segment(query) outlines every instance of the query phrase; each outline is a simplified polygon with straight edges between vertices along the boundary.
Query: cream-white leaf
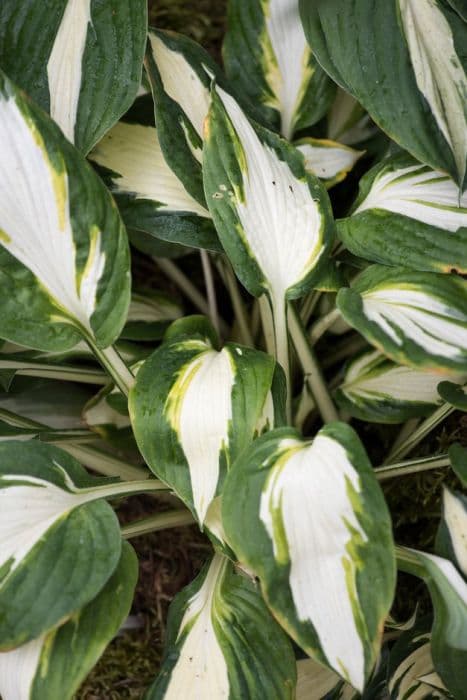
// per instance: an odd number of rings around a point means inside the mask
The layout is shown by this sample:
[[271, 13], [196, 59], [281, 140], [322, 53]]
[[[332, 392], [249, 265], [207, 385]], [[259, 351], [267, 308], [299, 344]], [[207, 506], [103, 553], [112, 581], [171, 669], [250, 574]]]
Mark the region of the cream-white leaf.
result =
[[[88, 492], [76, 493], [74, 485], [61, 467], [56, 463], [56, 467], [63, 475], [69, 491], [59, 487], [49, 481], [28, 475], [1, 475], [2, 488], [0, 490], [0, 568], [9, 562], [8, 578], [24, 558], [58, 520], [73, 509], [96, 498], [94, 494]], [[13, 483], [8, 487], [8, 482]]]
[[0, 101], [0, 141], [2, 145], [2, 157], [0, 161], [0, 190], [2, 194], [2, 206], [0, 210], [0, 244], [29, 269], [54, 300], [67, 313], [61, 320], [70, 316], [91, 333], [90, 320], [94, 307], [98, 284], [104, 268], [105, 255], [101, 250], [101, 232], [95, 227], [90, 231], [91, 239], [88, 261], [79, 280], [75, 265], [75, 247], [71, 225], [68, 176], [65, 169], [60, 170], [50, 161], [41, 137], [24, 115], [12, 98], [2, 97]]
[[393, 170], [384, 170], [375, 179], [368, 194], [353, 214], [357, 214], [370, 209], [380, 209], [393, 212], [454, 233], [461, 227], [467, 227], [467, 193], [463, 194], [460, 199], [458, 189], [452, 180], [444, 174], [421, 165], [415, 165]]
[[173, 301], [163, 296], [146, 296], [133, 292], [128, 312], [127, 321], [138, 321], [150, 323], [159, 321], [174, 320], [181, 317], [183, 313], [181, 307]]
[[[389, 690], [393, 699], [398, 700], [403, 700], [410, 697], [410, 700], [423, 700], [428, 697], [433, 698], [446, 698], [446, 693], [442, 690], [444, 687], [440, 679], [434, 671], [434, 667], [431, 652], [431, 646], [428, 635], [423, 635], [419, 638], [414, 638], [414, 643], [427, 637], [429, 641], [419, 646], [401, 662], [396, 671], [392, 676], [389, 682]], [[431, 682], [427, 683], [427, 678], [430, 678]], [[438, 688], [441, 692], [436, 692]]]
[[120, 122], [110, 130], [93, 150], [89, 157], [98, 164], [118, 174], [112, 178], [115, 190], [120, 193], [132, 194], [138, 199], [148, 199], [160, 203], [160, 211], [176, 211], [191, 212], [201, 217], [210, 218], [209, 212], [189, 195], [180, 181], [166, 163], [160, 145], [156, 128], [142, 125]]
[[293, 134], [297, 110], [303, 97], [304, 88], [312, 75], [312, 69], [307, 65], [311, 52], [305, 37], [299, 14], [298, 0], [267, 0], [264, 4], [266, 32], [262, 40], [266, 45], [265, 56], [270, 55], [272, 50], [274, 61], [266, 63], [265, 68], [267, 81], [276, 99], [271, 106], [275, 107], [281, 112], [281, 134], [289, 140]]
[[[153, 32], [149, 32], [149, 39], [154, 57], [166, 93], [176, 102], [180, 105], [197, 133], [202, 138], [204, 121], [209, 109], [210, 101], [210, 91], [201, 81], [196, 72], [186, 59], [183, 54], [172, 49], [158, 36]], [[190, 144], [190, 138], [186, 139]]]
[[[310, 658], [302, 659], [297, 662], [297, 677], [296, 700], [323, 700], [324, 697], [342, 683], [340, 676]], [[346, 683], [339, 694], [339, 700], [350, 700], [355, 697], [355, 692], [353, 688]]]
[[[427, 372], [393, 363], [389, 366], [385, 365], [384, 371], [378, 372], [377, 367], [378, 360], [385, 358], [379, 351], [366, 353], [351, 364], [339, 389], [350, 398], [355, 397], [371, 400], [383, 399], [389, 397], [398, 401], [434, 404], [441, 403], [442, 400], [437, 391], [437, 387], [440, 381], [439, 373]], [[461, 383], [464, 377], [457, 378], [453, 377], [452, 380]]]
[[222, 453], [228, 447], [230, 422], [232, 418], [232, 391], [235, 380], [235, 373], [233, 363], [228, 351], [225, 349], [220, 352], [208, 351], [202, 353], [182, 368], [176, 381], [169, 392], [166, 403], [166, 415], [177, 434], [189, 466], [194, 506], [201, 524], [203, 524], [209, 507], [216, 494], [220, 471], [219, 461]]
[[45, 637], [43, 636], [34, 640], [11, 651], [0, 653], [0, 694], [3, 700], [30, 700], [30, 696], [35, 677], [39, 668], [39, 664]]
[[[356, 569], [355, 563], [347, 552], [355, 533], [365, 542], [367, 537], [356, 517], [348, 491], [349, 485], [358, 493], [361, 489], [359, 475], [350, 462], [345, 449], [337, 442], [326, 436], [318, 435], [311, 445], [303, 447], [302, 442], [286, 439], [280, 446], [280, 451], [288, 452], [271, 471], [261, 498], [260, 517], [272, 540], [276, 560], [284, 564], [290, 561], [289, 583], [298, 619], [303, 622], [311, 620], [329, 664], [356, 688], [363, 688], [365, 676], [364, 648], [359, 633], [351, 600], [353, 595], [348, 586], [355, 587]], [[279, 511], [288, 549], [284, 551], [274, 523], [274, 515]]]
[[200, 589], [190, 600], [182, 620], [178, 635], [178, 640], [186, 633], [186, 637], [181, 647], [179, 657], [171, 673], [170, 681], [164, 695], [165, 700], [181, 700], [187, 698], [212, 699], [220, 700], [229, 698], [230, 688], [227, 664], [216, 636], [212, 620], [214, 599], [218, 580], [228, 560], [219, 555], [215, 555]]
[[328, 115], [327, 124], [328, 129], [327, 136], [331, 140], [338, 140], [341, 144], [350, 145], [365, 141], [375, 135], [377, 129], [369, 116], [357, 101], [349, 93], [338, 87], [334, 101]]
[[444, 489], [443, 496], [444, 518], [448, 529], [457, 564], [467, 578], [467, 508], [463, 501], [448, 489]]
[[400, 286], [388, 285], [383, 288], [371, 290], [362, 294], [363, 309], [367, 318], [375, 323], [398, 345], [402, 345], [403, 339], [394, 328], [398, 328], [404, 335], [429, 353], [452, 359], [462, 357], [462, 349], [467, 346], [467, 314], [446, 305], [443, 301], [416, 289]]
[[334, 180], [338, 181], [342, 180], [345, 176], [353, 167], [364, 152], [356, 150], [342, 144], [329, 140], [307, 139], [306, 141], [297, 143], [297, 148], [303, 153], [306, 169], [321, 179], [326, 180]]
[[234, 99], [218, 87], [218, 93], [239, 138], [245, 159], [242, 193], [236, 193], [235, 207], [249, 247], [260, 268], [269, 287], [272, 298], [282, 306], [284, 297], [288, 289], [301, 281], [316, 264], [323, 251], [321, 234], [324, 224], [323, 217], [317, 202], [313, 199], [306, 180], [296, 178], [287, 163], [280, 159], [272, 148], [261, 142], [249, 121]]
[[91, 0], [67, 0], [65, 9], [53, 46], [47, 65], [47, 69], [50, 98], [50, 113], [53, 119], [58, 123], [66, 137], [73, 143], [81, 84], [83, 55], [84, 53], [88, 28], [91, 21]]
[[453, 34], [447, 19], [441, 10], [436, 0], [399, 0], [400, 15], [418, 88], [426, 100], [436, 121], [438, 127], [443, 134], [453, 153], [461, 182], [465, 176], [467, 152], [467, 126], [466, 115], [467, 77], [455, 48]]

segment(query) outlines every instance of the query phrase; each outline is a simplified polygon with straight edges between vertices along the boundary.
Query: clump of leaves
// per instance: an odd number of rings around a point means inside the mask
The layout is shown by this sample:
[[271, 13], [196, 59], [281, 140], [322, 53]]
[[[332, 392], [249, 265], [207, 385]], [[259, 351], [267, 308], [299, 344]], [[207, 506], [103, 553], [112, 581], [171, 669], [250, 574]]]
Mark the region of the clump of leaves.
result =
[[[118, 631], [132, 625], [142, 600], [165, 637], [163, 658], [149, 620], [109, 649], [114, 662], [100, 678], [97, 694], [129, 698], [144, 691], [146, 699], [202, 698], [466, 697], [467, 615], [467, 453], [450, 421], [467, 407], [467, 256], [465, 12], [457, 1], [432, 0], [299, 2], [230, 0], [220, 68], [201, 4], [185, 28], [192, 38], [163, 28], [163, 23], [185, 24], [186, 6], [150, 8], [159, 25], [149, 29], [145, 1], [61, 2], [47, 13], [35, 2], [7, 0], [0, 18], [0, 338], [0, 431], [0, 691], [4, 700], [59, 700], [93, 696], [89, 683], [78, 690]], [[180, 534], [184, 565], [179, 569], [169, 528], [198, 527], [200, 541]], [[151, 601], [145, 578], [174, 598], [165, 623], [165, 607]], [[138, 547], [143, 583], [137, 585], [137, 555], [127, 539], [155, 532]], [[422, 616], [404, 606], [407, 586], [414, 585]], [[413, 501], [414, 519], [394, 508], [394, 496]], [[128, 656], [141, 666], [139, 687], [125, 672]], [[144, 641], [155, 644], [150, 655], [133, 654]], [[193, 40], [203, 35], [211, 54]], [[171, 283], [159, 290], [158, 274]]]

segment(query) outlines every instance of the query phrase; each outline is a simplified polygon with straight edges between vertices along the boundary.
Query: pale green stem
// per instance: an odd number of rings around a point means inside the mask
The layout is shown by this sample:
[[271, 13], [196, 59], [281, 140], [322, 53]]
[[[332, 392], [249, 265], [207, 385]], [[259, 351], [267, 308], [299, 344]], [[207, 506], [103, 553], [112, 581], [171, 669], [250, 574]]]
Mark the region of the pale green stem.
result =
[[407, 455], [424, 438], [447, 417], [455, 411], [455, 408], [446, 403], [441, 406], [418, 427], [397, 449], [391, 451], [385, 461], [386, 464], [399, 460]]
[[97, 346], [93, 338], [89, 336], [85, 336], [86, 341], [97, 358], [114, 382], [115, 384], [125, 396], [128, 396], [130, 389], [134, 385], [135, 379], [131, 371], [123, 361], [118, 353], [112, 346], [102, 349]]
[[312, 315], [321, 297], [322, 293], [318, 290], [314, 290], [309, 293], [304, 302], [300, 310], [300, 315], [303, 323], [306, 328]]
[[427, 471], [450, 466], [450, 461], [448, 455], [443, 454], [434, 456], [411, 460], [401, 462], [378, 467], [374, 471], [376, 476], [379, 480], [383, 480]]
[[340, 313], [339, 309], [335, 308], [334, 309], [320, 318], [311, 328], [309, 335], [309, 340], [311, 345], [314, 346], [324, 334], [340, 317]]
[[185, 509], [165, 512], [125, 525], [121, 529], [122, 538], [128, 539], [149, 533], [166, 529], [194, 524], [195, 520], [189, 510]]
[[258, 298], [258, 303], [265, 342], [267, 353], [274, 356], [275, 351], [274, 328], [274, 323], [270, 303], [265, 293], [262, 296]]
[[420, 418], [410, 418], [403, 424], [395, 440], [391, 447], [391, 451], [395, 452], [398, 448], [401, 445], [410, 437], [420, 423]]
[[154, 260], [167, 277], [172, 280], [192, 303], [199, 310], [205, 315], [209, 316], [209, 306], [207, 301], [191, 281], [171, 260], [164, 258], [154, 258]]
[[[90, 445], [83, 445], [79, 442], [63, 442], [61, 439], [56, 441], [51, 440], [49, 444], [55, 444], [86, 466], [100, 474], [107, 476], [117, 476], [124, 480], [138, 480], [149, 479], [151, 475], [147, 469], [131, 465], [97, 448]], [[4, 419], [12, 426], [34, 429], [36, 428], [40, 431], [50, 431], [53, 438], [54, 429], [47, 425], [11, 412], [4, 409], [0, 409], [0, 419]]]
[[302, 325], [300, 318], [294, 307], [290, 303], [289, 308], [289, 328], [291, 337], [309, 387], [316, 405], [325, 423], [338, 420], [338, 414], [330, 395], [328, 389], [313, 351], [311, 347], [305, 330]]
[[79, 490], [81, 495], [88, 493], [87, 500], [92, 501], [101, 498], [109, 498], [126, 497], [131, 495], [159, 491], [168, 489], [167, 485], [156, 479], [146, 479], [142, 480], [122, 482], [82, 489]]
[[87, 467], [105, 476], [117, 476], [124, 480], [128, 481], [149, 479], [151, 475], [147, 469], [131, 465], [96, 448], [88, 445], [73, 444], [58, 442], [57, 445]]
[[240, 292], [237, 279], [230, 264], [227, 260], [219, 260], [219, 267], [221, 267], [223, 272], [223, 278], [229, 294], [235, 317], [237, 321], [240, 334], [243, 343], [248, 346], [254, 347], [254, 342], [243, 301]]
[[206, 250], [200, 249], [200, 255], [208, 303], [209, 317], [212, 324], [218, 335], [220, 334], [218, 311], [216, 293], [211, 263], [209, 257], [209, 255]]
[[15, 370], [17, 375], [47, 378], [97, 385], [104, 385], [108, 383], [108, 379], [107, 375], [99, 370], [68, 366], [64, 365], [48, 365], [39, 363], [2, 360], [0, 363], [0, 369], [11, 369]]
[[[197, 309], [207, 316], [210, 314], [209, 305], [207, 301], [191, 281], [171, 260], [164, 258], [152, 258], [155, 262], [168, 278], [172, 280]], [[227, 337], [229, 332], [229, 328], [226, 322], [219, 316], [219, 322], [220, 330], [223, 336]]]
[[52, 430], [54, 429], [46, 425], [38, 422], [32, 419], [13, 413], [6, 409], [0, 408], [0, 419], [15, 427], [25, 428], [32, 429], [38, 428], [41, 430], [47, 429]]
[[70, 443], [78, 445], [90, 443], [94, 442], [100, 438], [96, 433], [89, 430], [75, 430], [71, 429], [57, 430], [51, 429], [39, 433], [39, 437], [42, 441], [62, 446], [65, 443]]
[[396, 545], [395, 550], [397, 563], [397, 567], [404, 572], [417, 576], [422, 579], [426, 579], [426, 572], [424, 568], [420, 563], [417, 556], [407, 548], [402, 546]]
[[256, 339], [260, 332], [261, 320], [260, 303], [259, 299], [254, 299], [251, 315], [251, 330], [253, 339]]
[[289, 348], [287, 322], [287, 308], [285, 299], [277, 300], [272, 299], [271, 305], [274, 335], [274, 355], [284, 372], [286, 380], [286, 413], [288, 425], [292, 423], [291, 398], [291, 389], [290, 366]]
[[338, 347], [337, 347], [335, 351], [327, 354], [322, 361], [322, 367], [325, 369], [331, 367], [352, 355], [356, 355], [366, 348], [368, 344], [365, 339], [360, 336], [346, 339], [348, 341]]

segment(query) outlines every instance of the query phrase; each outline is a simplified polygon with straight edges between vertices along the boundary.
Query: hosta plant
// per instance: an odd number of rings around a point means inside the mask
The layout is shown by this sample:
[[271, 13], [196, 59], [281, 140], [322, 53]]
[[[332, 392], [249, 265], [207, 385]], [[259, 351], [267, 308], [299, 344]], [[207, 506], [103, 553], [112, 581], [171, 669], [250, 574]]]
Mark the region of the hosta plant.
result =
[[[0, 15], [0, 691], [1, 700], [65, 700], [73, 698], [111, 640], [129, 623], [139, 564], [128, 538], [190, 524], [203, 532], [210, 554], [195, 579], [175, 595], [168, 616], [163, 659], [146, 683], [145, 700], [321, 700], [332, 698], [467, 698], [467, 452], [456, 424], [467, 407], [467, 10], [463, 0], [229, 0], [221, 67], [210, 53], [187, 36], [148, 25], [146, 0], [3, 0]], [[446, 477], [430, 517], [438, 529], [403, 538], [387, 484], [402, 491], [408, 474], [443, 469]], [[145, 519], [120, 524], [123, 500], [147, 493]], [[401, 613], [408, 588], [415, 590], [407, 621]], [[112, 697], [133, 697], [114, 687]]]

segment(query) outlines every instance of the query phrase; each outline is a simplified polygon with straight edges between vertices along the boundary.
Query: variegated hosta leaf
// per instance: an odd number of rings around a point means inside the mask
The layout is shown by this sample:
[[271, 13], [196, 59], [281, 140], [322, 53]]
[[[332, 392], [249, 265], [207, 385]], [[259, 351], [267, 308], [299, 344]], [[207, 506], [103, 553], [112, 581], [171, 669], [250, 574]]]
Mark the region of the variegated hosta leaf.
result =
[[124, 483], [115, 480], [91, 478], [74, 459], [58, 448], [36, 442], [0, 442], [0, 651], [7, 650], [36, 638], [46, 632], [94, 598], [104, 585], [114, 570], [120, 557], [121, 543], [119, 524], [112, 508], [102, 499], [143, 490], [150, 490], [154, 481]]
[[453, 382], [447, 381], [443, 381], [438, 386], [438, 392], [441, 398], [446, 402], [452, 405], [457, 409], [462, 411], [467, 412], [467, 385], [465, 384], [462, 386]]
[[195, 580], [174, 599], [169, 612], [168, 635], [165, 655], [160, 674], [148, 692], [147, 700], [179, 700], [183, 698], [196, 698], [236, 700], [242, 698], [250, 700], [262, 700], [269, 698], [276, 700], [292, 700], [295, 696], [295, 660], [290, 642], [269, 613], [255, 585], [242, 575], [236, 573], [231, 562], [217, 553]]
[[369, 116], [358, 102], [347, 92], [338, 87], [336, 93], [335, 97], [327, 118], [327, 138], [349, 146], [362, 143], [374, 136], [379, 131]]
[[178, 178], [167, 164], [162, 152], [156, 127], [121, 121], [110, 130], [91, 152], [90, 159], [110, 172], [110, 185], [126, 224], [130, 229], [143, 231], [169, 242], [177, 242], [185, 245], [205, 247], [217, 250], [220, 246], [207, 209], [192, 197]]
[[463, 273], [467, 272], [467, 192], [460, 199], [457, 186], [447, 175], [416, 162], [409, 156], [402, 154], [393, 157], [377, 165], [360, 182], [360, 193], [350, 217], [338, 222], [339, 236], [351, 252], [368, 260], [389, 265], [403, 265], [412, 269], [440, 272], [449, 272], [453, 270]]
[[454, 698], [464, 698], [467, 685], [467, 584], [453, 564], [448, 559], [423, 552], [404, 548], [398, 548], [398, 563], [400, 568], [425, 580], [430, 592], [434, 609], [434, 619], [431, 644], [434, 666], [441, 679]]
[[346, 321], [355, 328], [371, 343], [396, 362], [428, 370], [461, 374], [467, 372], [467, 282], [459, 277], [426, 272], [418, 272], [403, 268], [391, 268], [373, 265], [360, 274], [351, 289], [340, 289], [337, 298], [337, 305]]
[[224, 41], [223, 52], [227, 75], [238, 88], [239, 94], [245, 94], [254, 105], [258, 105], [262, 123], [278, 131], [287, 139], [291, 139], [294, 132], [313, 124], [324, 116], [334, 96], [335, 86], [314, 58], [305, 38], [299, 14], [298, 0], [255, 0], [246, 3], [242, 0], [230, 0], [228, 6], [228, 30]]
[[362, 104], [374, 120], [388, 135], [420, 161], [435, 169], [448, 172], [463, 190], [467, 185], [466, 170], [467, 148], [467, 59], [464, 49], [467, 39], [466, 25], [461, 15], [441, 0], [352, 0], [332, 0], [317, 3], [301, 0], [301, 9], [305, 32], [318, 60], [331, 77]]
[[127, 408], [126, 401], [120, 401], [124, 398], [121, 392], [113, 385], [102, 388], [86, 405], [83, 410], [83, 418], [89, 428], [97, 433], [105, 439], [115, 440], [117, 433], [120, 431], [130, 432], [131, 424]]
[[357, 697], [354, 689], [348, 683], [343, 683], [341, 679], [335, 672], [316, 662], [315, 660], [310, 658], [297, 661], [297, 679], [296, 700], [323, 700], [331, 696], [333, 700], [353, 700]]
[[213, 94], [212, 105], [206, 122], [203, 167], [206, 196], [220, 239], [240, 280], [253, 295], [258, 296], [266, 292], [270, 298], [277, 326], [284, 314], [285, 298], [295, 298], [306, 292], [319, 277], [326, 263], [333, 236], [333, 220], [327, 193], [318, 179], [306, 172], [301, 155], [292, 147], [273, 133], [259, 127], [255, 130], [235, 100], [218, 87]]
[[120, 337], [128, 340], [139, 341], [149, 341], [160, 340], [170, 323], [183, 315], [183, 310], [180, 304], [166, 293], [149, 289], [132, 293], [128, 314], [125, 326]]
[[48, 5], [45, 16], [43, 4], [32, 0], [3, 0], [0, 21], [0, 64], [10, 78], [23, 88], [58, 124], [69, 141], [85, 154], [131, 105], [139, 87], [146, 39], [147, 15], [145, 0], [100, 0], [59, 0]]
[[210, 86], [213, 77], [223, 85], [223, 79], [217, 66], [207, 52], [194, 42], [186, 37], [174, 33], [157, 30], [150, 30], [145, 63], [154, 98], [156, 122], [161, 149], [168, 164], [191, 196], [205, 209], [205, 204], [201, 167], [203, 143], [203, 124], [209, 109], [210, 101]]
[[94, 394], [96, 388], [83, 385], [71, 384], [56, 380], [32, 377], [16, 377], [8, 391], [0, 392], [0, 413], [5, 412], [31, 420], [36, 424], [48, 425], [52, 430], [79, 430], [85, 427], [82, 421], [81, 414], [84, 406]]
[[275, 369], [274, 361], [268, 355], [245, 347], [229, 344], [219, 352], [207, 341], [199, 337], [178, 339], [165, 343], [149, 357], [138, 372], [136, 384], [130, 395], [130, 414], [137, 443], [150, 468], [182, 498], [194, 514], [201, 526], [205, 525], [210, 529], [210, 506], [222, 489], [227, 470], [240, 451], [246, 447], [256, 433], [272, 426], [277, 418], [271, 390]]
[[223, 498], [223, 521], [228, 541], [240, 562], [259, 577], [265, 598], [275, 617], [291, 636], [310, 656], [327, 665], [361, 692], [377, 659], [384, 619], [392, 602], [395, 580], [395, 569], [390, 517], [366, 454], [355, 432], [346, 424], [334, 423], [324, 427], [310, 443], [304, 440], [291, 428], [272, 431], [256, 440], [237, 460], [226, 481]]
[[93, 667], [124, 621], [130, 609], [137, 578], [137, 559], [131, 546], [124, 541], [119, 562], [114, 572], [97, 597], [82, 608], [67, 622], [44, 635], [8, 652], [0, 653], [0, 693], [4, 700], [71, 700], [82, 682]]
[[458, 443], [454, 443], [449, 449], [449, 457], [452, 469], [461, 482], [463, 487], [467, 489], [467, 449], [463, 447]]
[[442, 554], [456, 563], [458, 568], [467, 580], [467, 499], [463, 494], [454, 492], [445, 487], [443, 491], [443, 517], [441, 530], [443, 539], [445, 539]]
[[306, 138], [298, 141], [295, 144], [298, 149], [304, 155], [306, 169], [324, 181], [326, 188], [329, 188], [345, 179], [348, 173], [363, 154], [363, 151], [358, 151], [342, 144], [325, 139]]
[[44, 350], [64, 350], [76, 345], [82, 335], [91, 337], [100, 347], [107, 347], [117, 338], [123, 325], [129, 300], [130, 275], [128, 246], [125, 231], [114, 204], [105, 187], [79, 153], [65, 139], [56, 125], [6, 79], [0, 73], [0, 141], [2, 145], [2, 156], [0, 164], [0, 334], [11, 341]]
[[[412, 417], [426, 415], [442, 402], [437, 390], [440, 379], [439, 374], [399, 365], [389, 360], [378, 351], [366, 352], [349, 363], [342, 383], [337, 389], [336, 398], [341, 407], [353, 416], [366, 421], [385, 423], [401, 423]], [[459, 383], [465, 380], [465, 375], [458, 378]]]
[[392, 648], [389, 659], [388, 684], [389, 696], [391, 700], [433, 700], [437, 698], [443, 699], [452, 698], [434, 669], [431, 651], [430, 618], [424, 618], [413, 628], [403, 633]]

